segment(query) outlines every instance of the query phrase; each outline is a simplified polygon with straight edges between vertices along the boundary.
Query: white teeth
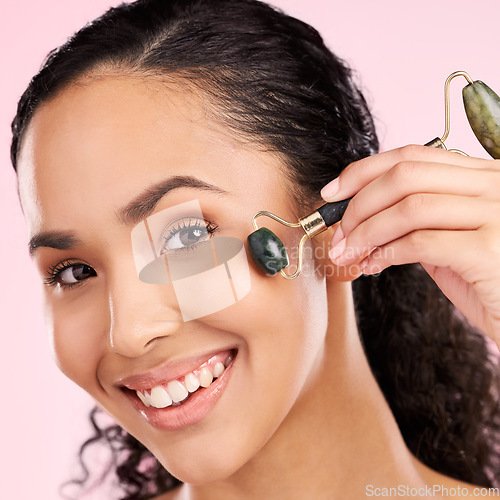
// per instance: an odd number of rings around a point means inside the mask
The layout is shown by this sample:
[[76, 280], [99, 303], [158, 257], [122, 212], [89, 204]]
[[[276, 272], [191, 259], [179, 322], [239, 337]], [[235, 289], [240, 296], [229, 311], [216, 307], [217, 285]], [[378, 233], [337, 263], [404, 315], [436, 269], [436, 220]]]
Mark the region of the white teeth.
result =
[[200, 372], [199, 378], [201, 386], [206, 388], [210, 385], [213, 379], [213, 377], [212, 373], [207, 367], [203, 367]]
[[168, 383], [167, 388], [169, 394], [173, 402], [180, 402], [184, 400], [188, 396], [188, 392], [182, 383], [177, 380], [173, 380]]
[[172, 400], [168, 392], [161, 386], [155, 386], [151, 391], [151, 395], [150, 397], [152, 406], [159, 408], [164, 408], [172, 404]]
[[136, 393], [139, 398], [146, 407], [150, 407], [151, 405], [150, 403], [144, 394], [140, 391], [136, 391]]
[[164, 408], [170, 406], [177, 406], [187, 398], [190, 394], [198, 390], [200, 386], [204, 388], [209, 387], [213, 380], [221, 376], [232, 361], [234, 356], [229, 356], [225, 362], [217, 362], [213, 367], [213, 374], [209, 366], [204, 366], [200, 371], [197, 377], [192, 371], [184, 376], [184, 384], [177, 380], [173, 380], [168, 383], [166, 388], [160, 385], [152, 388], [149, 394], [146, 390], [140, 391], [136, 391], [137, 396], [146, 407]]
[[200, 382], [198, 378], [191, 372], [186, 375], [184, 381], [185, 386], [189, 393], [192, 393], [196, 391], [200, 386]]
[[218, 362], [214, 367], [214, 369], [213, 374], [214, 378], [218, 378], [224, 372], [225, 368], [223, 363], [222, 362]]

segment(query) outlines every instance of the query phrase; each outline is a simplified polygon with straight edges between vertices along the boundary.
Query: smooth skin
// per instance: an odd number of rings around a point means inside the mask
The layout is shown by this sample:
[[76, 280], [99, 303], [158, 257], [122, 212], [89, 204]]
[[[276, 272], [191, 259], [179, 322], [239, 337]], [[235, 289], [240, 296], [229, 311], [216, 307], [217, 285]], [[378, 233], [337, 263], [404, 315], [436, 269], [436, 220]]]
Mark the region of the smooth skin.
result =
[[[291, 281], [264, 276], [251, 264], [252, 290], [243, 300], [224, 310], [191, 322], [183, 322], [170, 286], [143, 284], [137, 277], [131, 246], [130, 228], [118, 221], [117, 212], [151, 185], [170, 176], [193, 175], [225, 190], [228, 196], [190, 188], [175, 189], [159, 202], [156, 211], [193, 199], [198, 199], [205, 217], [219, 226], [217, 235], [245, 239], [251, 228], [251, 217], [264, 208], [292, 221], [296, 215], [280, 159], [237, 137], [211, 119], [211, 111], [203, 97], [180, 87], [169, 87], [161, 82], [123, 75], [96, 75], [67, 89], [38, 109], [27, 131], [20, 154], [19, 183], [22, 204], [31, 237], [40, 231], [71, 231], [78, 240], [65, 250], [42, 246], [34, 251], [34, 259], [43, 279], [50, 267], [65, 260], [90, 266], [96, 273], [69, 289], [64, 282], [43, 288], [49, 335], [58, 366], [152, 452], [164, 466], [186, 484], [160, 499], [231, 500], [266, 498], [289, 500], [344, 498], [356, 500], [364, 497], [368, 485], [379, 487], [403, 485], [416, 488], [466, 485], [429, 470], [411, 455], [367, 364], [357, 331], [349, 282], [359, 270], [347, 274], [332, 266], [327, 251], [332, 229], [308, 243], [311, 257], [299, 279]], [[238, 349], [228, 386], [211, 412], [199, 424], [173, 431], [160, 430], [150, 425], [117, 387], [117, 380], [168, 363], [227, 348]], [[383, 172], [380, 156], [363, 163], [365, 189]], [[356, 170], [354, 165], [342, 176], [340, 196], [353, 194], [363, 187], [347, 174]], [[296, 245], [301, 232], [275, 227], [279, 237], [289, 246]], [[352, 238], [357, 234], [354, 199], [344, 226]]]

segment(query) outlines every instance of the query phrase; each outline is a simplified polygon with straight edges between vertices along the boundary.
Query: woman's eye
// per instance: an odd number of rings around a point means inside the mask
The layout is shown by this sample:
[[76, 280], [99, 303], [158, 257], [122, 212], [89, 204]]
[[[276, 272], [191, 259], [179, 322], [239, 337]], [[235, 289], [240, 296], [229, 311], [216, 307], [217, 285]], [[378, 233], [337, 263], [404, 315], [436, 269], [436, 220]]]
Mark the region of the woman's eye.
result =
[[58, 277], [60, 283], [68, 284], [72, 283], [76, 283], [83, 280], [96, 275], [95, 271], [89, 266], [84, 264], [80, 264], [76, 265], [73, 265], [67, 268], [60, 272]]
[[96, 271], [89, 265], [81, 263], [72, 264], [68, 262], [63, 262], [51, 268], [48, 272], [48, 278], [43, 282], [50, 286], [58, 285], [62, 287], [71, 287], [81, 283], [89, 278], [97, 276]]
[[161, 253], [176, 251], [190, 248], [201, 242], [208, 241], [216, 228], [210, 223], [196, 219], [188, 219], [177, 223], [173, 228], [168, 229], [168, 234], [164, 236], [164, 241], [161, 249]]

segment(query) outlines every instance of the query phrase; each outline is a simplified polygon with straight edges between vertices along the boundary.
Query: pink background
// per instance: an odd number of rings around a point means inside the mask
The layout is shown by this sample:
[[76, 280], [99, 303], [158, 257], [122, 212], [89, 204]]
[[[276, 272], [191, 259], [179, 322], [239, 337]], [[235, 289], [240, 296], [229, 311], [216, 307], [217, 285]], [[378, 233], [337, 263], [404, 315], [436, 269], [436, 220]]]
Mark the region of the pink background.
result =
[[[0, 190], [1, 264], [0, 311], [3, 346], [0, 367], [3, 386], [1, 420], [2, 426], [2, 498], [59, 498], [56, 486], [69, 475], [79, 445], [90, 432], [87, 422], [87, 413], [91, 406], [89, 398], [58, 371], [52, 359], [46, 338], [40, 301], [39, 279], [27, 255], [25, 230], [21, 211], [17, 200], [15, 178], [9, 159], [10, 125], [18, 98], [48, 51], [61, 43], [76, 29], [115, 3], [108, 0], [69, 1], [65, 0], [17, 0], [4, 5], [0, 26], [2, 70], [0, 104]], [[444, 80], [451, 72], [463, 69], [500, 92], [500, 72], [498, 68], [498, 22], [500, 7], [498, 0], [477, 0], [473, 2], [422, 0], [418, 2], [403, 2], [394, 0], [338, 2], [327, 0], [274, 0], [274, 4], [315, 26], [322, 34], [331, 48], [355, 67], [375, 115], [383, 148], [387, 149], [412, 142], [423, 143], [442, 134], [444, 109], [442, 97]], [[467, 126], [459, 97], [464, 80], [453, 85], [452, 132], [447, 146], [461, 148], [471, 154], [487, 157]]]

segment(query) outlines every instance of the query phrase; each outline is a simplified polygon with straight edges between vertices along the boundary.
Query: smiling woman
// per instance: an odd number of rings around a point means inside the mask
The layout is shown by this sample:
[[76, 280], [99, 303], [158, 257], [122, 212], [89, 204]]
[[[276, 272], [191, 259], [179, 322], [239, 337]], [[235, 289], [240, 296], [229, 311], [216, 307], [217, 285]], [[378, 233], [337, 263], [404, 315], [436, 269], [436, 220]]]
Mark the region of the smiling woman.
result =
[[[52, 54], [21, 98], [13, 127], [12, 160], [18, 174], [20, 197], [31, 237], [30, 250], [43, 279], [49, 332], [59, 368], [120, 424], [96, 433], [122, 450], [114, 464], [125, 499], [362, 498], [371, 487], [404, 485], [419, 490], [429, 484], [447, 487], [500, 486], [500, 425], [498, 360], [485, 339], [500, 340], [499, 232], [498, 163], [417, 146], [379, 154], [371, 115], [345, 64], [327, 50], [316, 30], [261, 3], [251, 0], [141, 0], [111, 9]], [[325, 199], [354, 197], [340, 224], [308, 242], [303, 272], [294, 282], [265, 276], [245, 256], [242, 242], [252, 230], [251, 217], [262, 208], [293, 221], [321, 202], [320, 189], [335, 177], [339, 179], [322, 191]], [[279, 238], [291, 249], [302, 235], [277, 228]], [[429, 275], [458, 307], [446, 299]]]

